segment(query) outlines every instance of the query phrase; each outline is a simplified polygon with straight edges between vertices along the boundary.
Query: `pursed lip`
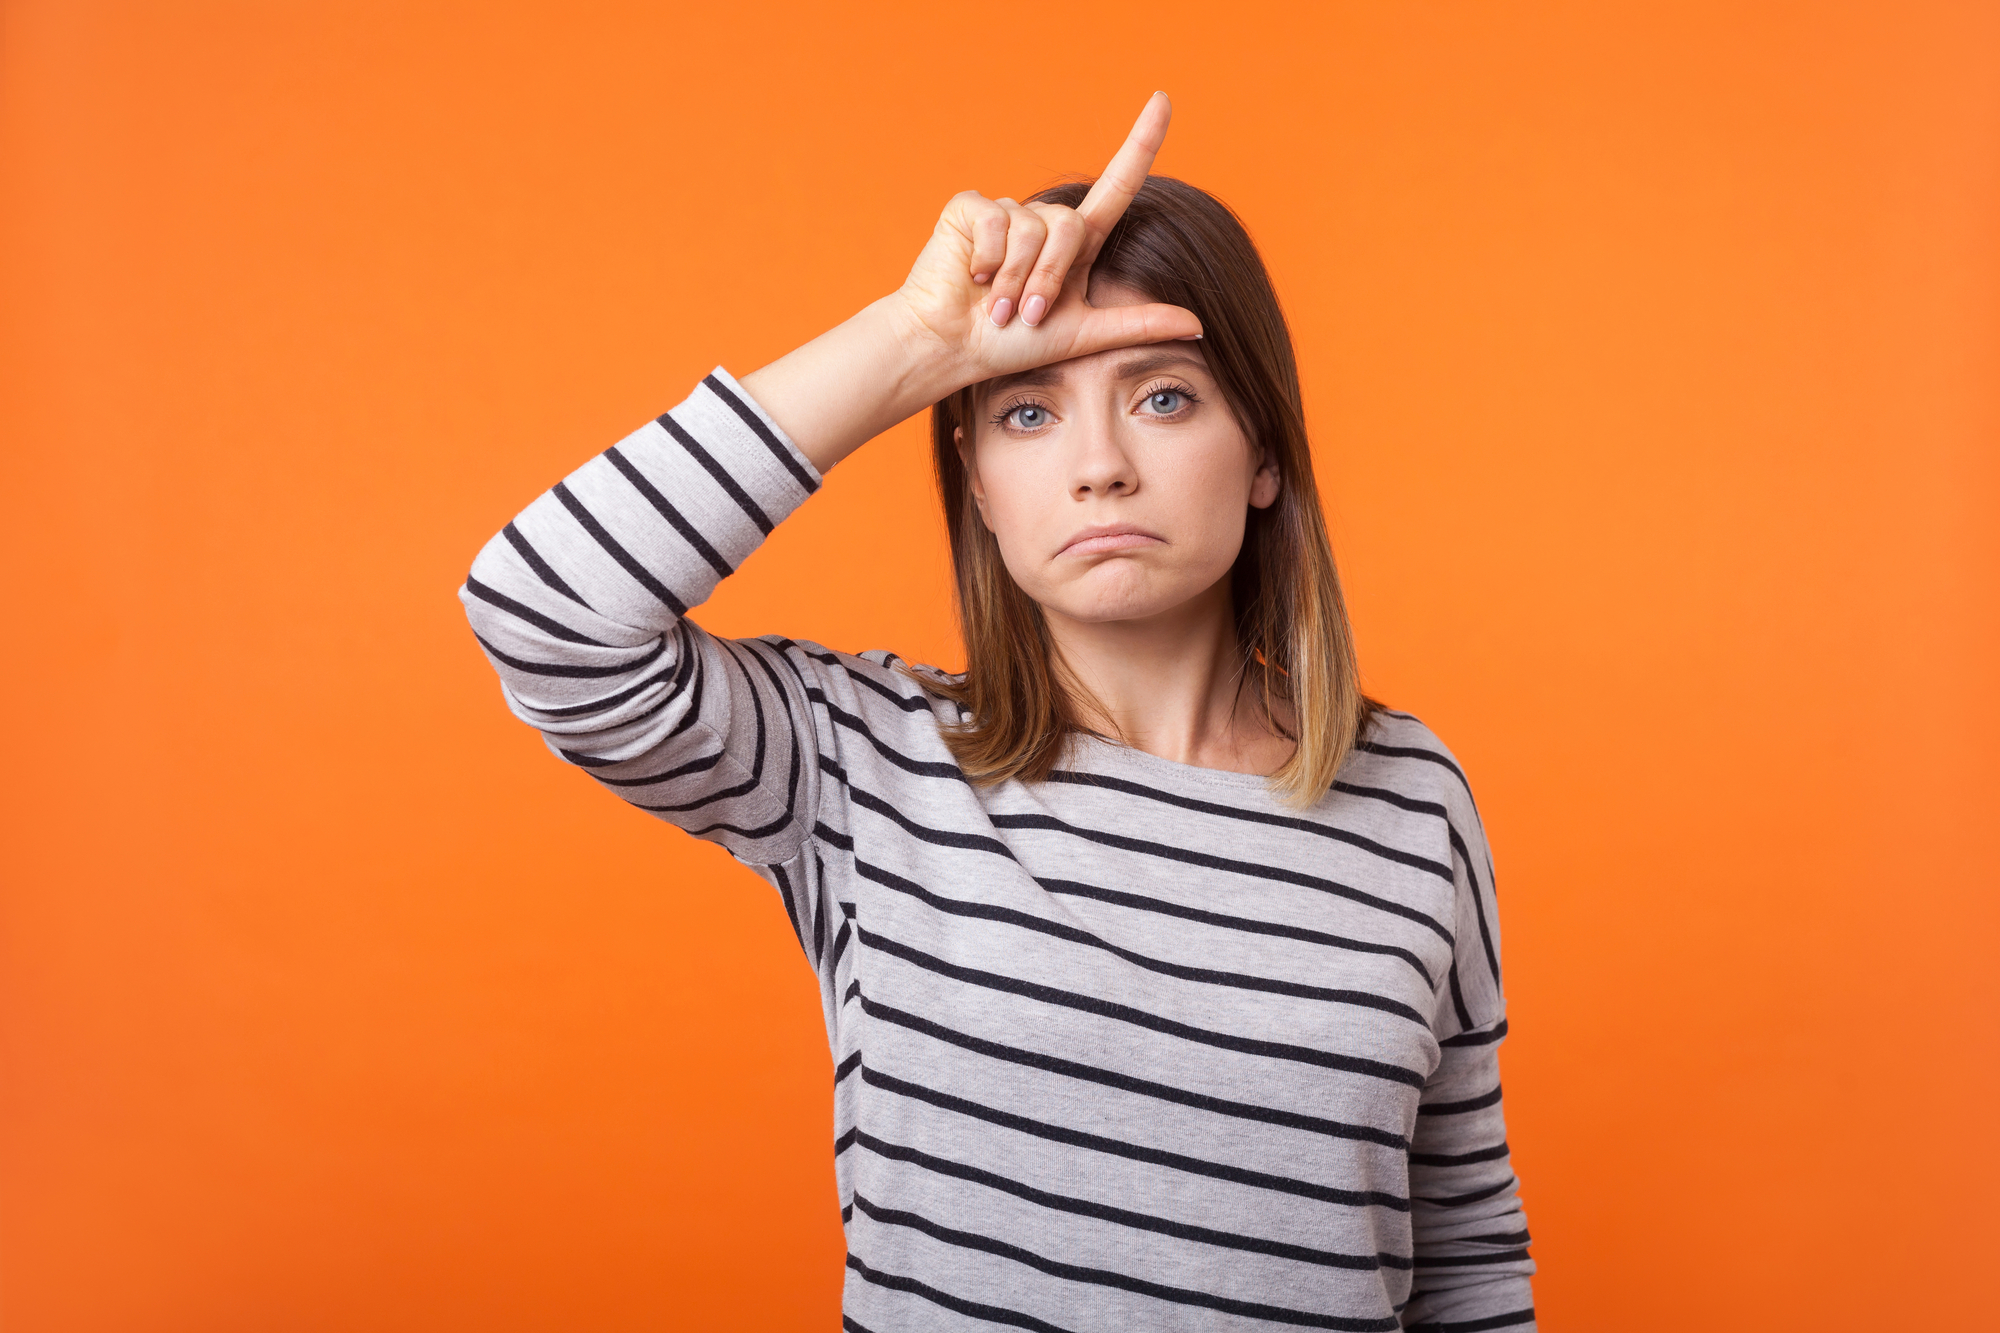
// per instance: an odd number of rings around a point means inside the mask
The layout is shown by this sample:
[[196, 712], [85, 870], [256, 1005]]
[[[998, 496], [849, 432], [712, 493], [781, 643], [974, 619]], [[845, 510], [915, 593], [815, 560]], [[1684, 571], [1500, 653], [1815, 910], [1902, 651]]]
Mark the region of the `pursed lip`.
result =
[[1113, 524], [1087, 527], [1072, 535], [1058, 552], [1057, 556], [1094, 554], [1165, 543], [1163, 537], [1131, 524]]

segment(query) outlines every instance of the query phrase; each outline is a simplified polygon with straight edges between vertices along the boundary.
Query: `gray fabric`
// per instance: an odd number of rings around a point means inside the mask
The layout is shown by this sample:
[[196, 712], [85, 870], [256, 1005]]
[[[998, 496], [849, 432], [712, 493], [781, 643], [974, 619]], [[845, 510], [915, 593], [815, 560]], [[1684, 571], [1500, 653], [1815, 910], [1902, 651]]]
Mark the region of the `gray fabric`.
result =
[[777, 888], [818, 977], [833, 1057], [836, 1173], [848, 1240], [847, 1327], [868, 1330], [1019, 1328], [1100, 1331], [1309, 1327], [1350, 1330], [1533, 1328], [1526, 1232], [1505, 1144], [1495, 1050], [1505, 1030], [1491, 864], [1464, 775], [1433, 734], [1404, 713], [1382, 716], [1328, 794], [1302, 814], [1276, 801], [1259, 778], [1186, 766], [1084, 737], [1049, 783], [974, 788], [960, 776], [938, 732], [959, 715], [877, 652], [853, 656], [782, 638], [719, 640], [683, 617], [819, 484], [810, 464], [721, 369], [668, 417], [641, 429], [537, 500], [479, 554], [461, 597], [515, 714], [619, 796], [725, 848]]

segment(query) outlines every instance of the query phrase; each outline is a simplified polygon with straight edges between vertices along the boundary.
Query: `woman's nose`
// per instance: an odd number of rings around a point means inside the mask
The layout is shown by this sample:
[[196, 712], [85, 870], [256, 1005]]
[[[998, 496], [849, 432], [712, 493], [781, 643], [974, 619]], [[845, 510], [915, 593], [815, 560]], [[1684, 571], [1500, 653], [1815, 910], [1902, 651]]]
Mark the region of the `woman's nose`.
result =
[[1091, 420], [1080, 423], [1081, 429], [1073, 432], [1071, 438], [1075, 442], [1070, 489], [1074, 499], [1132, 494], [1138, 487], [1138, 477], [1130, 456], [1113, 422]]

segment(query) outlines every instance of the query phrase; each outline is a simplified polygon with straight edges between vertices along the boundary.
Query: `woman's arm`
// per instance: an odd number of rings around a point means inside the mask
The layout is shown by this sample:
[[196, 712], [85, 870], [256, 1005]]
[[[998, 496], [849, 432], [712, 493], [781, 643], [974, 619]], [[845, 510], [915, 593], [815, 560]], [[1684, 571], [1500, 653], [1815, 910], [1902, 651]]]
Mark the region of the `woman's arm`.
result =
[[807, 835], [817, 778], [812, 731], [796, 664], [767, 642], [715, 639], [684, 617], [819, 485], [819, 475], [725, 372], [717, 369], [682, 404], [584, 465], [529, 506], [479, 552], [460, 597], [514, 714], [541, 732], [550, 748], [634, 804], [761, 865], [787, 860]]
[[1088, 262], [1145, 177], [1168, 119], [1165, 98], [1156, 96], [1086, 204], [1075, 211], [960, 195], [950, 203], [902, 289], [739, 384], [718, 369], [681, 405], [580, 468], [521, 513], [477, 557], [460, 597], [515, 714], [541, 732], [552, 749], [633, 803], [760, 865], [789, 860], [810, 832], [818, 773], [816, 736], [806, 692], [812, 660], [769, 640], [716, 640], [686, 618], [819, 483], [823, 471], [883, 429], [971, 382], [1088, 352], [1199, 333], [1192, 315], [1170, 306], [1091, 309], [1083, 298]]
[[1444, 790], [1456, 893], [1455, 955], [1439, 1010], [1440, 1063], [1423, 1089], [1409, 1161], [1415, 1269], [1412, 1298], [1404, 1313], [1405, 1328], [1435, 1333], [1477, 1329], [1532, 1329], [1534, 1320], [1528, 1233], [1507, 1143], [1497, 1051], [1507, 1027], [1499, 974], [1497, 904], [1487, 846], [1470, 793], [1454, 764]]

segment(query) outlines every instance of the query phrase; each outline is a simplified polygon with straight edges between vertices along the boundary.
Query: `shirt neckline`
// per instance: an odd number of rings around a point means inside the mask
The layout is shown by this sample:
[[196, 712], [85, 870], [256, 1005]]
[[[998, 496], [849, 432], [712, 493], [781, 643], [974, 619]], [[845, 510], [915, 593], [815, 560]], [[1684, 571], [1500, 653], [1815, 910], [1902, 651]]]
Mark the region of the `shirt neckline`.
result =
[[1072, 734], [1081, 767], [1111, 769], [1126, 767], [1175, 781], [1260, 794], [1270, 800], [1276, 799], [1267, 776], [1198, 766], [1167, 759], [1093, 733], [1079, 731]]

